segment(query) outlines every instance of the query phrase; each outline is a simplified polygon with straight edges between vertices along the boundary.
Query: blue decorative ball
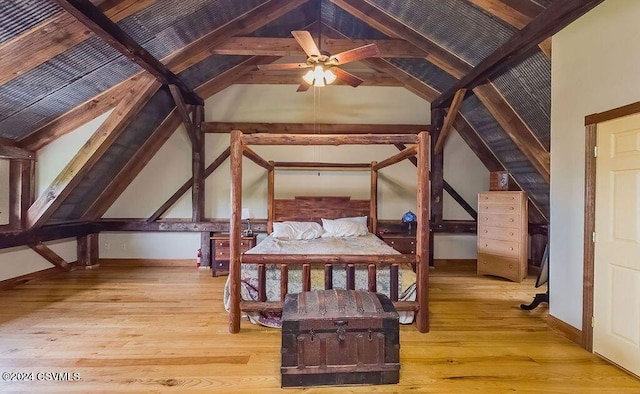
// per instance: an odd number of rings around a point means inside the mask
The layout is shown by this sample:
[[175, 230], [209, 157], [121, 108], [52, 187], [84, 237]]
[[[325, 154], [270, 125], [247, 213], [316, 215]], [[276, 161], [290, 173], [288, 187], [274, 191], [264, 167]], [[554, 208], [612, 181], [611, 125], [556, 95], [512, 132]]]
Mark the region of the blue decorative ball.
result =
[[413, 212], [409, 211], [402, 216], [402, 222], [404, 223], [408, 223], [417, 222], [417, 217]]

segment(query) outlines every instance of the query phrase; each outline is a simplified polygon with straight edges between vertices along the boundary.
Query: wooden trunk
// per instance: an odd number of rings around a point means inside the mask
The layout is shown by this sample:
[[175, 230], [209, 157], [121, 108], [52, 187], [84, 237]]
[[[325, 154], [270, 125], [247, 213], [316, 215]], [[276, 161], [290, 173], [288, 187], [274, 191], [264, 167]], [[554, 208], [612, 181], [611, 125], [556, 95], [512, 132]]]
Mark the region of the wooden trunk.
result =
[[287, 295], [284, 301], [282, 327], [282, 387], [328, 385], [385, 384], [399, 383], [399, 324], [398, 315], [390, 299], [384, 295], [364, 291], [342, 290], [324, 290]]

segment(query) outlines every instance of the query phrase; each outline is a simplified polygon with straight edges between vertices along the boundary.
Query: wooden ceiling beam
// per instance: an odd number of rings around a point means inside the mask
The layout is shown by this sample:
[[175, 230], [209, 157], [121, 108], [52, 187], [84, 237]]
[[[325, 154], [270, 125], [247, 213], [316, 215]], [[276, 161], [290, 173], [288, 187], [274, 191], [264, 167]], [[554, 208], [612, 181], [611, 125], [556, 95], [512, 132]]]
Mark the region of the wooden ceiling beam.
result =
[[36, 156], [34, 152], [29, 150], [9, 145], [4, 145], [0, 144], [0, 158], [9, 159], [31, 160], [35, 160]]
[[[543, 7], [531, 0], [466, 0], [482, 9], [495, 17], [520, 30], [523, 28], [543, 11]], [[551, 37], [549, 37], [537, 45], [548, 58], [551, 58]]]
[[491, 82], [474, 87], [473, 92], [497, 121], [505, 132], [547, 183], [550, 183], [550, 154], [520, 117], [499, 92]]
[[[0, 45], [0, 85], [4, 84], [82, 42], [92, 36], [91, 30], [67, 13], [63, 13], [42, 23], [9, 41]], [[111, 0], [100, 4], [99, 9], [115, 23], [153, 4], [157, 0]]]
[[235, 81], [250, 72], [257, 70], [257, 65], [270, 63], [278, 59], [278, 57], [270, 57], [256, 56], [247, 59], [232, 67], [227, 70], [220, 73], [213, 78], [203, 83], [195, 89], [198, 94], [206, 99], [221, 91], [235, 83]]
[[218, 46], [235, 36], [239, 36], [249, 34], [306, 3], [311, 0], [270, 0], [228, 22], [224, 25], [205, 35], [199, 38], [179, 51], [164, 59], [166, 66], [173, 71], [178, 73], [200, 62], [213, 54], [213, 50]]
[[206, 122], [202, 124], [204, 133], [228, 133], [232, 130], [240, 130], [245, 134], [265, 133], [280, 134], [385, 134], [416, 134], [429, 129], [429, 125], [396, 125], [374, 124], [346, 124], [282, 123], [215, 122]]
[[175, 109], [164, 120], [112, 180], [94, 202], [87, 210], [82, 217], [84, 220], [95, 221], [102, 217], [104, 214], [142, 170], [154, 156], [179, 126], [181, 120]]
[[[285, 71], [263, 71], [257, 70], [244, 74], [235, 80], [234, 84], [285, 84], [300, 85], [303, 73], [301, 70]], [[365, 81], [359, 86], [404, 86], [397, 79], [384, 73], [373, 71], [363, 71], [347, 70]], [[340, 80], [336, 80], [332, 85], [337, 86], [350, 86]]]
[[40, 195], [27, 211], [27, 226], [31, 228], [42, 226], [53, 214], [66, 198], [78, 185], [84, 176], [100, 159], [159, 88], [161, 84], [149, 74], [147, 76], [139, 80], [130, 90], [110, 115], [53, 181], [49, 187]]
[[439, 94], [439, 92], [419, 79], [401, 69], [384, 59], [378, 58], [371, 58], [360, 61], [365, 65], [377, 71], [385, 73], [397, 79], [405, 88], [429, 102], [433, 101]]
[[165, 85], [173, 84], [179, 87], [183, 95], [189, 104], [199, 105], [203, 105], [203, 100], [171, 71], [161, 62], [152, 55], [140, 45], [130, 36], [89, 1], [77, 0], [53, 0], [66, 11], [71, 14], [100, 38], [118, 51], [154, 76]]
[[459, 108], [463, 101], [466, 93], [466, 89], [460, 89], [455, 95], [451, 105], [444, 120], [442, 128], [438, 136], [434, 149], [434, 153], [438, 154], [442, 152], [444, 145], [452, 128], [454, 120], [458, 113]]
[[[224, 55], [277, 56], [292, 56], [297, 55], [306, 56], [303, 50], [294, 38], [237, 37], [234, 37], [210, 50], [212, 54]], [[373, 43], [376, 44], [380, 52], [380, 57], [387, 58], [425, 58], [429, 54], [404, 40], [398, 39], [374, 40], [342, 39], [334, 39], [326, 37], [322, 37], [321, 48], [331, 54], [335, 54]]]
[[406, 40], [421, 50], [427, 53], [426, 59], [455, 77], [459, 78], [467, 74], [472, 70], [472, 66], [452, 53], [446, 50], [437, 44], [386, 13], [380, 9], [364, 0], [330, 0], [335, 4], [370, 26], [391, 37]]
[[476, 86], [485, 82], [492, 76], [500, 71], [517, 62], [533, 48], [546, 38], [551, 36], [605, 0], [564, 0], [555, 2], [541, 13], [533, 20], [487, 57], [432, 103], [433, 107], [439, 108], [448, 106], [456, 91], [463, 88], [472, 89]]
[[[501, 171], [507, 171], [504, 166], [485, 143], [476, 131], [460, 113], [455, 117], [454, 127], [458, 133], [483, 164], [490, 172]], [[529, 221], [532, 223], [549, 223], [548, 218], [531, 198], [529, 198]], [[510, 185], [516, 186], [517, 190], [523, 190], [513, 176], [509, 173], [510, 181]]]
[[56, 139], [74, 130], [92, 120], [105, 113], [117, 105], [127, 93], [131, 87], [145, 74], [142, 72], [106, 90], [95, 97], [88, 100], [54, 119], [25, 137], [19, 140], [17, 146], [30, 150], [37, 151]]

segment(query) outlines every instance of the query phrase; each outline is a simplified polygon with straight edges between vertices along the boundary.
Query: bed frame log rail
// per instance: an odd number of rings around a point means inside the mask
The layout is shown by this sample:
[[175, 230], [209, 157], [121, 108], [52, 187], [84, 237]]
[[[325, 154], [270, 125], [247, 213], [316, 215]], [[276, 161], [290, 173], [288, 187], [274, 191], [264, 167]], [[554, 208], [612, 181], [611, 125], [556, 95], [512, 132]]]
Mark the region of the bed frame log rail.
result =
[[[290, 265], [302, 265], [303, 290], [311, 290], [311, 265], [324, 265], [325, 288], [332, 288], [333, 266], [346, 265], [348, 289], [355, 289], [355, 265], [366, 265], [368, 272], [368, 290], [376, 291], [376, 272], [379, 264], [390, 264], [391, 297], [398, 311], [414, 311], [416, 326], [419, 332], [429, 332], [428, 284], [429, 270], [428, 264], [429, 248], [429, 206], [430, 200], [429, 177], [429, 134], [425, 131], [417, 135], [395, 134], [346, 135], [332, 134], [299, 135], [293, 134], [244, 134], [238, 130], [233, 130], [231, 134], [230, 155], [231, 187], [230, 248], [230, 291], [229, 332], [239, 333], [242, 312], [282, 311], [282, 302], [288, 290], [288, 271]], [[320, 167], [350, 169], [371, 169], [371, 200], [349, 200], [349, 211], [361, 216], [370, 215], [369, 230], [375, 234], [377, 225], [377, 183], [378, 170], [416, 155], [418, 165], [416, 255], [298, 255], [240, 254], [242, 195], [242, 159], [244, 155], [267, 170], [268, 192], [267, 208], [268, 220], [267, 231], [271, 232], [278, 204], [274, 197], [275, 167], [290, 168], [315, 168]], [[379, 163], [297, 163], [266, 161], [259, 156], [247, 145], [356, 145], [385, 144], [415, 144], [401, 152]], [[417, 275], [417, 301], [398, 301], [398, 266], [406, 263], [415, 264]], [[241, 265], [243, 264], [258, 264], [258, 301], [242, 301], [240, 295]], [[280, 265], [281, 277], [281, 301], [266, 301], [266, 268], [267, 264]], [[324, 199], [340, 199], [344, 197], [326, 197]]]

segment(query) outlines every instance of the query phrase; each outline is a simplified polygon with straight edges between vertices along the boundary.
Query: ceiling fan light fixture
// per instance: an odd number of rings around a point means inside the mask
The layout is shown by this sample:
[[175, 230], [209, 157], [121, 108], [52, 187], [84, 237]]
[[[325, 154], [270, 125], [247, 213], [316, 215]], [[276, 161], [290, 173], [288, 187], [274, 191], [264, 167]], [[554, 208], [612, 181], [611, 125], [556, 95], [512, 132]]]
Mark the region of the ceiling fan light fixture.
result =
[[324, 79], [325, 73], [323, 68], [321, 65], [317, 65], [314, 69], [314, 86], [318, 87], [322, 87], [326, 85]]
[[314, 73], [312, 70], [309, 70], [308, 72], [303, 75], [303, 80], [309, 85], [313, 85], [314, 79], [315, 78]]
[[326, 84], [332, 84], [336, 79], [337, 78], [335, 74], [331, 69], [328, 69], [324, 71], [324, 76]]

